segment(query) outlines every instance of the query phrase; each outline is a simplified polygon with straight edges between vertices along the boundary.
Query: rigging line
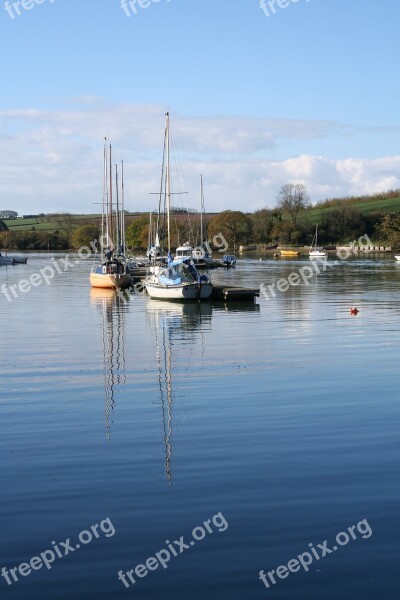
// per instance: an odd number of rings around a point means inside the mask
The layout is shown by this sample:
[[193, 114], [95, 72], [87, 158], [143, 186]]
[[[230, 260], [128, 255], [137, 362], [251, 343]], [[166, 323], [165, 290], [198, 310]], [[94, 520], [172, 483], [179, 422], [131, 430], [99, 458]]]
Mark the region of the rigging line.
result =
[[[177, 151], [176, 150], [175, 141], [173, 136], [171, 133], [171, 140], [173, 159], [175, 167], [175, 170], [177, 174], [178, 186], [179, 191], [177, 192], [173, 191], [172, 194], [177, 195], [188, 194], [188, 191], [181, 191], [182, 190], [187, 190], [187, 189], [180, 160], [179, 160]], [[186, 211], [188, 225], [187, 228], [187, 236], [185, 231], [185, 236], [188, 237], [188, 241], [191, 246], [194, 237], [193, 230], [189, 212], [188, 208], [186, 206]], [[178, 208], [184, 209], [183, 202], [181, 202], [181, 206]]]
[[[174, 160], [175, 170], [177, 174], [178, 185], [177, 186], [179, 190], [187, 190], [187, 188], [184, 177], [181, 163], [178, 157], [178, 154], [176, 150], [175, 141], [173, 136], [171, 133], [171, 141], [173, 158]], [[180, 193], [189, 193], [187, 191]]]
[[110, 142], [109, 147], [109, 228], [110, 240], [112, 247], [111, 249], [114, 249], [114, 243], [113, 218], [113, 196], [112, 167], [112, 146]]
[[121, 212], [121, 242], [123, 250], [122, 250], [125, 255], [125, 236], [126, 238], [125, 229], [125, 196], [124, 173], [124, 162], [125, 161], [121, 160], [121, 201], [122, 205]]
[[120, 221], [119, 198], [119, 185], [118, 170], [118, 166], [119, 165], [115, 164], [115, 179], [116, 201], [116, 242], [117, 254], [121, 253], [120, 252]]
[[[159, 198], [158, 210], [156, 231], [159, 236], [160, 245], [164, 246], [164, 234], [162, 235], [162, 239], [161, 241], [160, 230], [161, 209], [163, 194], [163, 190], [165, 190], [164, 180], [165, 172], [166, 145], [167, 130], [165, 127], [164, 135], [163, 152], [162, 165], [160, 185]], [[165, 224], [165, 197], [164, 200], [164, 218], [163, 231]]]

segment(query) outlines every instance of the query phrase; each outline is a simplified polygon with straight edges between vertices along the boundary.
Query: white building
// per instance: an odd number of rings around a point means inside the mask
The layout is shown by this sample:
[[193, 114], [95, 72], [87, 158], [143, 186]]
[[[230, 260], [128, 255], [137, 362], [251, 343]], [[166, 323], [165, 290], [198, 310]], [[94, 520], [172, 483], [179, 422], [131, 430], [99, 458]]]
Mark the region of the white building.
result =
[[4, 211], [0, 211], [0, 219], [13, 219], [18, 218], [18, 213], [14, 211], [10, 210], [2, 210]]

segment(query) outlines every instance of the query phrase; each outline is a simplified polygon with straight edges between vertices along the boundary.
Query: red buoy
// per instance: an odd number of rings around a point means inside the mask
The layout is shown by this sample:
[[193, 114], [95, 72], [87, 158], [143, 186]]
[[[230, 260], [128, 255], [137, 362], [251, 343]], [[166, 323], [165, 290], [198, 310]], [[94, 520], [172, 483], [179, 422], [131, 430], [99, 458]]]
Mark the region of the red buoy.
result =
[[359, 311], [358, 310], [356, 307], [351, 307], [350, 312], [351, 315], [357, 315]]

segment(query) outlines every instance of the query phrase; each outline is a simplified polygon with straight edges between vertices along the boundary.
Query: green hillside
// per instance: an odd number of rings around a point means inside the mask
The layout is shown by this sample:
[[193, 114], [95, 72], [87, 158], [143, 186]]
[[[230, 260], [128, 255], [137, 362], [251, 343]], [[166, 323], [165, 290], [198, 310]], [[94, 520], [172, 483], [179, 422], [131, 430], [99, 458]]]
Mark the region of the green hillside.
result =
[[[62, 229], [61, 217], [46, 216], [44, 217], [21, 218], [6, 220], [5, 222], [10, 231], [16, 232], [37, 230], [35, 231], [44, 231], [53, 232]], [[83, 224], [100, 222], [101, 215], [97, 214], [84, 214], [80, 215], [69, 215], [69, 219], [77, 226]]]
[[377, 213], [386, 214], [384, 213], [400, 212], [400, 193], [395, 197], [372, 196], [368, 197], [331, 200], [325, 203], [316, 205], [302, 213], [301, 219], [306, 219], [310, 222], [316, 224], [322, 222], [324, 216], [341, 206], [346, 205], [357, 210], [366, 215]]
[[[344, 205], [355, 209], [366, 215], [380, 214], [400, 212], [400, 190], [395, 190], [380, 195], [363, 197], [339, 198], [324, 201], [306, 210], [299, 215], [299, 222], [307, 222], [313, 225], [322, 223], [324, 217], [334, 210], [336, 210]], [[63, 215], [41, 215], [41, 216], [30, 218], [22, 218], [7, 220], [5, 222], [10, 231], [16, 232], [29, 231], [41, 231], [52, 232], [65, 230], [66, 225], [63, 221]], [[78, 226], [84, 224], [100, 224], [101, 214], [81, 214], [79, 215], [68, 215], [65, 217], [68, 222], [68, 227]], [[127, 222], [133, 219], [147, 215], [147, 213], [131, 213], [127, 215]], [[217, 213], [209, 213], [208, 215], [209, 219]]]

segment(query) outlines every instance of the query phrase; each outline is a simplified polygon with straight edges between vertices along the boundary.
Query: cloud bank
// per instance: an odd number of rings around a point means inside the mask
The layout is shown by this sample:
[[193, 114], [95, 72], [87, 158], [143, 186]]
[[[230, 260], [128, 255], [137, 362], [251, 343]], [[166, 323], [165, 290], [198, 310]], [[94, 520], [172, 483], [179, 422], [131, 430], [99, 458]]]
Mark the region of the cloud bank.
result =
[[[164, 122], [163, 109], [158, 106], [126, 105], [105, 105], [99, 100], [89, 98], [76, 100], [76, 107], [48, 110], [25, 109], [0, 111], [0, 209], [15, 209], [21, 214], [64, 211], [89, 213], [98, 212], [102, 194], [102, 161], [104, 136], [109, 137], [113, 144], [115, 161], [125, 161], [127, 208], [133, 211], [146, 211], [157, 203], [149, 193], [158, 191], [161, 165]], [[326, 121], [216, 117], [190, 117], [175, 115], [172, 121], [176, 164], [181, 175], [180, 191], [188, 190], [189, 194], [174, 204], [198, 208], [200, 174], [204, 175], [206, 208], [210, 213], [230, 209], [252, 211], [275, 204], [278, 189], [287, 182], [300, 182], [306, 185], [314, 202], [329, 197], [375, 193], [400, 187], [400, 156], [334, 159], [323, 156], [302, 154], [279, 160], [273, 158], [276, 150], [294, 142], [300, 146], [310, 140], [323, 140], [342, 132], [345, 136], [348, 129], [340, 124]]]

